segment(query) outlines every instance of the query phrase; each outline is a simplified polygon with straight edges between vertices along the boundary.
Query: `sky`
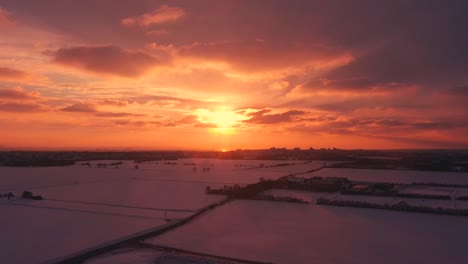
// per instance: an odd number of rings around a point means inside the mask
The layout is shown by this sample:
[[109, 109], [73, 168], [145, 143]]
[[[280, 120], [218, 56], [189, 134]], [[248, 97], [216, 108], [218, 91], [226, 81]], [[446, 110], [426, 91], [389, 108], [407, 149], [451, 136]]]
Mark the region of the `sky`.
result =
[[468, 5], [467, 1], [395, 0], [391, 1], [239, 0], [156, 1], [152, 0], [40, 0], [0, 0], [0, 149], [96, 149], [101, 148], [138, 149], [228, 150], [279, 147], [364, 149], [468, 148], [468, 22]]

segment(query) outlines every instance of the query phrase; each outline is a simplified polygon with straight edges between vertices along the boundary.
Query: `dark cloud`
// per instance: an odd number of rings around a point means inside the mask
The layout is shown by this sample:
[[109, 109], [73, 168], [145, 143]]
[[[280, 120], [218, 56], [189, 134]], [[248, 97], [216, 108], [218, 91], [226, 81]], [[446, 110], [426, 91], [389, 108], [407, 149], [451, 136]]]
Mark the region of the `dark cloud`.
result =
[[327, 103], [319, 104], [311, 107], [320, 110], [328, 111], [333, 112], [346, 112], [348, 113], [359, 109], [366, 108], [370, 108], [383, 107], [382, 104], [378, 103], [371, 99], [349, 99], [349, 100]]
[[301, 85], [302, 90], [303, 89], [315, 91], [355, 91], [355, 92], [372, 90], [377, 91], [389, 91], [401, 88], [406, 86], [406, 83], [388, 82], [383, 82], [381, 83], [371, 79], [367, 78], [355, 77], [356, 78], [342, 79], [328, 79], [324, 78], [313, 80]]
[[9, 81], [17, 81], [22, 80], [26, 78], [30, 77], [30, 76], [27, 72], [20, 70], [12, 68], [6, 67], [0, 67], [0, 80]]
[[189, 109], [205, 108], [222, 104], [222, 103], [218, 102], [206, 101], [189, 98], [183, 97], [164, 95], [140, 95], [138, 96], [131, 96], [124, 98], [128, 103], [149, 104], [154, 104], [163, 106], [168, 105], [178, 105], [182, 108]]
[[180, 19], [186, 15], [185, 11], [178, 7], [171, 6], [165, 5], [161, 5], [160, 7], [151, 12], [143, 14], [138, 16], [128, 17], [121, 20], [121, 25], [132, 27], [132, 26], [149, 27], [154, 25], [158, 25], [176, 21]]
[[174, 120], [172, 120], [164, 124], [163, 126], [168, 127], [175, 127], [183, 125], [194, 125], [200, 123], [199, 116], [195, 115], [186, 115], [182, 117]]
[[[364, 90], [379, 87], [395, 88], [393, 84], [419, 85], [430, 91], [448, 83], [468, 81], [466, 74], [468, 67], [468, 36], [459, 30], [468, 26], [468, 17], [464, 14], [468, 7], [468, 3], [464, 1], [451, 1], [447, 2], [435, 1], [395, 1], [383, 2], [362, 1], [346, 3], [331, 1], [320, 8], [324, 15], [317, 18], [317, 26], [326, 31], [322, 33], [327, 39], [331, 45], [340, 45], [354, 54], [355, 59], [350, 63], [337, 68], [318, 76], [314, 75], [304, 88], [315, 89], [321, 80], [330, 80], [329, 85], [323, 85], [322, 88], [335, 89], [347, 89]], [[336, 14], [327, 16], [331, 11]]]
[[0, 111], [7, 112], [27, 113], [44, 112], [48, 111], [50, 109], [46, 106], [41, 104], [35, 103], [26, 103], [6, 102], [0, 102]]
[[166, 127], [171, 127], [184, 126], [191, 125], [196, 128], [216, 128], [217, 126], [216, 124], [210, 123], [206, 123], [201, 121], [199, 116], [197, 115], [187, 115], [177, 119], [173, 120], [162, 125]]
[[265, 109], [254, 112], [251, 112], [245, 115], [250, 118], [249, 119], [242, 121], [246, 123], [263, 124], [276, 124], [280, 123], [293, 122], [295, 121], [297, 117], [304, 115], [305, 113], [304, 111], [292, 110], [277, 114], [267, 114], [271, 112], [271, 110], [269, 109]]
[[367, 89], [378, 84], [372, 81], [367, 78], [353, 78], [349, 79], [333, 80], [325, 79], [321, 79], [315, 80], [305, 83], [302, 87], [316, 90], [329, 89], [337, 89], [354, 90]]
[[177, 125], [177, 124], [173, 122], [169, 122], [162, 125], [165, 127], [176, 127]]
[[395, 137], [403, 136], [403, 135], [423, 133], [430, 131], [436, 131], [442, 133], [456, 130], [468, 132], [468, 120], [456, 119], [448, 121], [438, 120], [414, 121], [410, 119], [396, 118], [392, 119], [372, 118], [340, 118], [331, 121], [303, 123], [289, 127], [288, 130], [307, 133], [323, 133], [341, 135], [349, 135], [372, 136], [378, 137], [380, 136], [391, 135]]
[[163, 65], [168, 63], [168, 58], [157, 58], [145, 52], [128, 50], [115, 46], [76, 46], [78, 47], [64, 48], [51, 52], [46, 53], [53, 57], [53, 61], [59, 64], [70, 66], [97, 73], [108, 74], [126, 77], [139, 77], [152, 68], [159, 65]]
[[124, 112], [117, 112], [99, 111], [96, 105], [95, 104], [87, 103], [76, 103], [69, 106], [60, 109], [61, 111], [70, 112], [81, 113], [92, 114], [97, 117], [111, 117], [109, 118], [116, 117], [138, 117], [147, 116], [144, 114], [140, 114]]
[[392, 119], [382, 119], [384, 120], [379, 120], [375, 122], [378, 125], [386, 127], [400, 127], [405, 126], [408, 124], [400, 120]]
[[450, 95], [459, 96], [468, 96], [468, 86], [463, 86], [465, 87], [457, 87], [446, 90], [445, 93]]
[[207, 123], [200, 121], [200, 117], [197, 115], [187, 115], [178, 119], [177, 119], [165, 124], [164, 126], [169, 127], [174, 127], [184, 125], [193, 125], [193, 127], [202, 128], [208, 128], [217, 127], [215, 124]]
[[1, 7], [0, 8], [0, 28], [10, 26], [14, 24], [14, 23], [11, 17], [10, 13]]
[[27, 92], [20, 88], [15, 88], [17, 89], [0, 89], [0, 99], [20, 100], [36, 100], [40, 98], [39, 93], [35, 92]]
[[97, 113], [98, 111], [95, 105], [86, 103], [77, 103], [60, 109], [62, 111], [69, 112], [88, 113]]
[[113, 123], [119, 126], [128, 126], [139, 127], [143, 127], [147, 125], [147, 123], [143, 121], [139, 121], [125, 120], [117, 120]]
[[205, 43], [196, 43], [182, 47], [179, 52], [182, 56], [199, 58], [225, 62], [229, 64], [237, 70], [246, 72], [255, 71], [263, 71], [279, 69], [287, 67], [296, 66], [313, 61], [319, 62], [334, 58], [343, 54], [345, 50], [335, 47], [331, 47], [326, 45], [312, 44], [306, 45], [292, 42], [288, 45], [279, 45], [275, 42], [256, 39], [251, 40], [233, 41], [225, 41]]
[[95, 113], [94, 116], [101, 117], [139, 117], [146, 116], [143, 114], [139, 114], [123, 112], [105, 112], [101, 111]]
[[468, 128], [468, 121], [465, 121], [460, 120], [456, 121], [436, 121], [416, 122], [407, 124], [412, 128], [410, 129], [421, 130], [448, 130], [462, 128]]
[[186, 124], [191, 124], [198, 123], [199, 121], [199, 116], [195, 115], [188, 115], [174, 121], [174, 123], [181, 125]]
[[[355, 62], [320, 77], [332, 80], [345, 80], [365, 77], [373, 83], [416, 82], [431, 79], [441, 81], [458, 78], [467, 69], [468, 37], [459, 30], [468, 26], [468, 18], [465, 13], [468, 5], [467, 1], [457, 0], [447, 1], [423, 0], [407, 1], [403, 0], [387, 1], [360, 0], [348, 2], [337, 0], [323, 1], [317, 0], [269, 1], [268, 7], [260, 0], [231, 1], [228, 5], [211, 1], [179, 2], [176, 6], [190, 14], [183, 23], [172, 25], [164, 29], [176, 33], [169, 36], [160, 45], [172, 45], [182, 48], [181, 55], [223, 60], [243, 70], [259, 70], [300, 64], [304, 62], [331, 58], [348, 51], [357, 57]], [[123, 29], [116, 21], [161, 8], [158, 2], [135, 1], [130, 4], [126, 1], [84, 1], [61, 3], [50, 0], [39, 3], [14, 1], [4, 5], [20, 15], [25, 12], [30, 20], [79, 37], [91, 43], [119, 43], [127, 47], [141, 47], [147, 40], [144, 32]], [[77, 10], [88, 10], [86, 20], [72, 16]], [[53, 4], [54, 10], [45, 7]], [[115, 7], [109, 13], [109, 5]]]
[[211, 123], [207, 123], [199, 122], [200, 123], [196, 123], [195, 122], [194, 127], [199, 128], [215, 128], [219, 127], [215, 124]]
[[434, 97], [417, 92], [415, 93], [400, 94], [376, 95], [372, 94], [364, 96], [359, 96], [348, 98], [350, 99], [332, 98], [325, 100], [321, 99], [317, 100], [313, 97], [305, 97], [300, 99], [296, 99], [278, 106], [282, 107], [297, 107], [330, 112], [330, 114], [334, 114], [338, 113], [352, 115], [354, 111], [364, 109], [392, 109], [396, 111], [417, 110], [431, 110], [435, 106]]
[[99, 104], [104, 105], [108, 105], [120, 107], [123, 107], [128, 105], [128, 102], [126, 101], [110, 99], [106, 99], [104, 100]]

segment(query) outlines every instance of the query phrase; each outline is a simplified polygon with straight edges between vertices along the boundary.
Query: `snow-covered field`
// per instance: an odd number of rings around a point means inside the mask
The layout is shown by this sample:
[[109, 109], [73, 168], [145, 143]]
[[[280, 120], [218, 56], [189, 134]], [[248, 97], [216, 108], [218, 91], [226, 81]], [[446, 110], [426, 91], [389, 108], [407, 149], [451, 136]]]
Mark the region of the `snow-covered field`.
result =
[[87, 264], [155, 264], [154, 260], [163, 255], [163, 252], [153, 250], [145, 249], [125, 249], [123, 250], [119, 250], [108, 253], [101, 256], [96, 257], [85, 262]]
[[326, 198], [338, 201], [355, 201], [364, 202], [383, 205], [386, 204], [390, 205], [398, 203], [402, 201], [406, 202], [410, 205], [418, 206], [422, 206], [434, 208], [462, 209], [468, 209], [468, 201], [447, 200], [433, 199], [408, 198], [392, 197], [365, 196], [357, 195], [348, 195], [339, 194], [327, 197]]
[[[0, 191], [18, 191], [28, 188], [47, 188], [57, 186], [85, 183], [106, 182], [132, 178], [141, 180], [146, 179], [156, 180], [177, 181], [228, 184], [237, 183], [241, 184], [257, 182], [261, 176], [267, 179], [273, 179], [295, 171], [300, 172], [320, 167], [323, 162], [305, 163], [301, 161], [267, 161], [203, 159], [182, 159], [174, 161], [168, 161], [178, 163], [174, 165], [165, 164], [161, 161], [157, 162], [145, 162], [136, 164], [132, 161], [123, 161], [122, 165], [100, 168], [96, 167], [96, 163], [111, 163], [117, 161], [91, 161], [92, 166], [80, 165], [61, 167], [28, 167], [24, 168], [0, 167], [0, 175], [2, 182]], [[296, 165], [280, 167], [266, 167], [283, 163], [295, 163]], [[209, 172], [203, 172], [202, 168], [210, 168]], [[264, 164], [265, 168], [258, 168], [259, 164]], [[139, 169], [135, 169], [134, 165], [138, 165]]]
[[[468, 209], [468, 201], [456, 200], [425, 199], [415, 198], [388, 197], [378, 196], [354, 195], [347, 195], [336, 193], [324, 193], [290, 190], [271, 189], [263, 193], [266, 194], [276, 196], [282, 196], [299, 198], [309, 202], [310, 203], [314, 203], [318, 198], [322, 197], [333, 200], [340, 201], [354, 201], [385, 205], [384, 204], [390, 205], [395, 204], [401, 201], [404, 201], [410, 205], [419, 206], [423, 206], [435, 208], [464, 209]], [[431, 188], [436, 188], [434, 189], [442, 188], [443, 191], [455, 189], [462, 189], [460, 188], [432, 187], [424, 186], [424, 190]], [[442, 194], [439, 192], [418, 192], [414, 190], [407, 193]], [[415, 187], [411, 187], [407, 189], [417, 188]]]
[[[322, 193], [302, 191], [273, 189], [263, 193], [275, 196], [282, 196], [299, 198], [309, 202], [309, 203], [313, 203], [320, 197], [338, 201], [354, 201], [385, 205], [384, 204], [390, 205], [395, 204], [401, 201], [404, 201], [410, 205], [419, 206], [423, 206], [435, 208], [466, 209], [468, 209], [468, 201], [456, 200], [423, 199], [415, 198], [388, 197], [376, 196], [354, 195], [347, 195], [336, 193]], [[436, 189], [440, 187], [432, 187]]]
[[365, 202], [378, 204], [382, 204], [382, 205], [386, 204], [390, 205], [405, 199], [403, 199], [395, 197], [386, 197], [376, 196], [354, 195], [345, 195], [337, 193], [337, 194], [326, 197], [326, 196], [323, 198], [327, 198], [332, 200], [341, 201], [352, 201]]
[[382, 170], [360, 169], [327, 168], [315, 172], [303, 175], [303, 177], [311, 177], [315, 176], [328, 177], [346, 177], [351, 180], [356, 181], [388, 182], [395, 183], [429, 182], [434, 183], [463, 184], [468, 186], [468, 173], [448, 172], [415, 171], [407, 170]]
[[[40, 263], [150, 228], [165, 224], [165, 219], [179, 219], [194, 213], [198, 209], [224, 198], [218, 195], [208, 195], [204, 193], [206, 186], [216, 187], [236, 183], [243, 184], [257, 182], [259, 178], [274, 179], [285, 175], [285, 167], [259, 169], [250, 169], [262, 163], [268, 166], [281, 163], [277, 161], [242, 161], [207, 159], [195, 159], [191, 160], [177, 160], [177, 165], [169, 165], [162, 162], [155, 164], [151, 162], [138, 164], [139, 169], [135, 169], [135, 162], [125, 160], [122, 165], [105, 168], [96, 168], [97, 163], [111, 163], [117, 161], [93, 161], [91, 167], [80, 165], [64, 167], [22, 168], [0, 167], [0, 193], [13, 192], [17, 197], [9, 201], [5, 198], [0, 198], [0, 225], [4, 231], [0, 235], [0, 259], [2, 263]], [[27, 200], [18, 198], [24, 190], [31, 191], [36, 195], [44, 196], [45, 200], [39, 201]], [[304, 163], [289, 167], [293, 170], [304, 169]], [[318, 167], [317, 163], [309, 163], [306, 168]], [[203, 168], [210, 168], [209, 172], [203, 172]]]
[[246, 262], [229, 261], [222, 259], [204, 256], [198, 256], [191, 254], [170, 253], [162, 252], [157, 250], [139, 249], [125, 249], [113, 251], [108, 253], [91, 259], [85, 262], [85, 264], [241, 264]]
[[466, 263], [467, 259], [464, 239], [468, 236], [468, 218], [462, 217], [420, 214], [368, 209], [321, 206], [313, 204], [297, 204], [262, 201], [239, 200], [227, 204], [180, 228], [147, 241], [157, 245], [166, 245], [195, 251], [254, 260], [277, 263]]
[[301, 199], [310, 203], [314, 203], [318, 198], [322, 197], [326, 197], [334, 194], [315, 192], [304, 191], [296, 190], [273, 189], [263, 192], [263, 194], [268, 195], [270, 195], [280, 197], [291, 197]]
[[[97, 163], [112, 163], [117, 161], [92, 161], [91, 166], [79, 165], [65, 167], [23, 168], [0, 167], [0, 193], [12, 192], [18, 196], [25, 190], [44, 197], [42, 201], [0, 198], [0, 246], [0, 263], [39, 263], [60, 257], [147, 229], [166, 224], [165, 219], [180, 219], [207, 205], [220, 200], [223, 196], [204, 194], [206, 186], [217, 187], [225, 185], [255, 183], [261, 178], [274, 179], [293, 173], [306, 172], [323, 166], [323, 161], [308, 163], [300, 161], [257, 161], [205, 159], [183, 159], [171, 164], [148, 162], [136, 164], [131, 161], [124, 161], [121, 165], [98, 169]], [[272, 261], [276, 263], [353, 263], [360, 256], [375, 262], [385, 256], [398, 262], [417, 262], [422, 259], [419, 244], [426, 238], [428, 247], [446, 252], [433, 259], [442, 261], [445, 256], [450, 263], [458, 263], [461, 258], [459, 244], [455, 232], [462, 238], [468, 231], [468, 218], [414, 214], [365, 209], [316, 206], [313, 202], [319, 197], [335, 195], [297, 191], [271, 190], [267, 194], [298, 197], [313, 203], [307, 205], [260, 201], [236, 201], [223, 206], [199, 218], [193, 223], [150, 240], [155, 243], [161, 243], [202, 252], [255, 260]], [[339, 176], [357, 180], [403, 182], [436, 182], [468, 184], [468, 174], [402, 171], [325, 169], [304, 176]], [[282, 163], [296, 163], [290, 166], [274, 166]], [[396, 258], [390, 258], [392, 250], [397, 250]], [[443, 226], [450, 226], [445, 232], [441, 231]], [[466, 202], [457, 201], [457, 207]], [[336, 250], [340, 250], [344, 253], [336, 254]]]
[[406, 198], [400, 200], [406, 202], [410, 205], [418, 206], [422, 206], [434, 208], [458, 209], [468, 209], [468, 201], [448, 200], [423, 199], [412, 199]]
[[399, 193], [408, 194], [429, 195], [447, 196], [451, 196], [455, 191], [455, 188], [444, 187], [432, 186], [412, 185], [399, 189]]
[[456, 198], [462, 196], [468, 196], [468, 188], [450, 187], [429, 186], [421, 185], [412, 185], [403, 188], [398, 192], [403, 193], [411, 194], [434, 195], [441, 195], [448, 196], [454, 198]]
[[96, 203], [139, 207], [158, 208], [179, 209], [196, 210], [210, 203], [220, 200], [223, 196], [206, 195], [204, 194], [207, 184], [203, 183], [190, 182], [175, 182], [146, 180], [127, 179], [110, 182], [99, 182], [92, 184], [78, 184], [65, 186], [36, 189], [30, 189], [35, 193], [42, 195], [47, 199], [61, 200], [69, 202], [92, 202]]
[[33, 201], [26, 203], [15, 202], [11, 203], [2, 198], [0, 202], [0, 224], [1, 228], [0, 243], [1, 247], [0, 254], [1, 263], [40, 263], [78, 251], [146, 229], [166, 223], [163, 219], [152, 218], [145, 218], [95, 212], [64, 207], [58, 208], [41, 207], [42, 205]]

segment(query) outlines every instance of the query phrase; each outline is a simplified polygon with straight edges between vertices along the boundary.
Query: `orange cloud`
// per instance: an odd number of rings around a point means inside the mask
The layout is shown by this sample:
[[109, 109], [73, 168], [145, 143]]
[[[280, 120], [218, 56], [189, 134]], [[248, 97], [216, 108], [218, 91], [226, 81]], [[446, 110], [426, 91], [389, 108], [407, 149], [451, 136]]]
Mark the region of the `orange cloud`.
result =
[[7, 112], [28, 113], [40, 112], [44, 112], [49, 110], [49, 108], [41, 104], [33, 103], [26, 103], [6, 102], [0, 102], [0, 111]]
[[146, 13], [139, 16], [128, 17], [121, 20], [121, 24], [125, 26], [133, 26], [148, 27], [153, 25], [157, 25], [176, 21], [180, 19], [186, 15], [186, 12], [182, 9], [178, 7], [171, 7], [167, 5], [161, 5], [159, 8], [149, 13]]
[[92, 114], [97, 117], [138, 117], [147, 116], [144, 114], [131, 113], [123, 112], [117, 112], [99, 111], [96, 105], [95, 104], [87, 103], [76, 103], [60, 109], [62, 111], [66, 112], [83, 113]]
[[199, 116], [195, 115], [188, 115], [184, 117], [175, 121], [175, 123], [180, 124], [191, 124], [199, 122]]
[[443, 92], [445, 94], [453, 96], [460, 96], [465, 97], [463, 96], [468, 96], [468, 86], [461, 86], [457, 87], [451, 88]]
[[211, 123], [207, 123], [199, 122], [201, 123], [196, 123], [195, 122], [194, 127], [199, 128], [216, 128], [219, 126], [216, 124]]
[[294, 122], [298, 116], [303, 116], [301, 115], [307, 114], [303, 111], [293, 110], [289, 110], [289, 111], [277, 114], [266, 114], [271, 112], [271, 109], [263, 109], [263, 110], [247, 113], [246, 116], [250, 117], [249, 119], [242, 121], [246, 123], [265, 124], [275, 124], [289, 122]]
[[95, 105], [84, 103], [77, 103], [60, 109], [62, 111], [69, 112], [88, 113], [94, 113], [98, 111]]
[[184, 57], [189, 57], [226, 63], [235, 69], [244, 73], [270, 71], [291, 68], [309, 67], [309, 70], [322, 70], [339, 66], [346, 64], [353, 60], [353, 56], [348, 51], [323, 44], [307, 46], [300, 44], [291, 43], [285, 46], [272, 41], [246, 40], [240, 40], [236, 41], [198, 42], [178, 48], [179, 54]]
[[73, 67], [92, 72], [132, 78], [140, 76], [155, 66], [166, 64], [168, 63], [168, 58], [157, 58], [147, 53], [140, 51], [134, 51], [121, 48], [117, 46], [76, 46], [69, 48], [63, 48], [53, 52], [47, 52], [47, 54], [51, 55], [55, 63]]
[[139, 121], [123, 120], [117, 120], [113, 123], [119, 126], [129, 126], [138, 127], [142, 127], [147, 125], [147, 123], [143, 121]]
[[22, 88], [18, 87], [19, 88], [7, 89], [0, 89], [0, 99], [21, 100], [35, 100], [40, 98], [38, 92], [28, 92], [23, 90]]
[[12, 68], [6, 67], [0, 67], [0, 80], [5, 81], [14, 81], [23, 80], [28, 78], [31, 76], [27, 72], [20, 70]]
[[138, 117], [147, 116], [144, 114], [139, 114], [123, 112], [96, 112], [94, 115], [94, 116], [99, 117]]
[[193, 115], [189, 114], [191, 115], [186, 115], [178, 119], [169, 122], [164, 124], [163, 126], [166, 127], [173, 127], [191, 125], [195, 128], [216, 128], [219, 126], [216, 124], [212, 123], [204, 122], [200, 120], [200, 116], [197, 115]]
[[169, 31], [168, 31], [164, 29], [159, 29], [161, 30], [153, 30], [146, 33], [146, 36], [151, 37], [167, 35], [169, 34]]
[[0, 28], [5, 26], [9, 26], [14, 24], [13, 19], [12, 21], [11, 16], [9, 12], [8, 12], [4, 9], [0, 7]]
[[127, 101], [117, 100], [107, 99], [101, 102], [102, 105], [108, 105], [112, 106], [123, 107], [128, 105], [128, 102]]

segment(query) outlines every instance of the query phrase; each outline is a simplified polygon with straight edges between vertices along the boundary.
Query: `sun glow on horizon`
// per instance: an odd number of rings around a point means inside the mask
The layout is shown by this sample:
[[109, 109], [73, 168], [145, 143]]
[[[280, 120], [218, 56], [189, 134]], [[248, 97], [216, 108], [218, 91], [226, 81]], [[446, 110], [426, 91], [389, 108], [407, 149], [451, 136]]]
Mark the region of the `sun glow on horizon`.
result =
[[210, 111], [212, 110], [203, 109], [199, 110], [199, 114], [202, 118], [202, 120], [206, 123], [214, 125], [210, 130], [211, 132], [219, 134], [233, 134], [235, 131], [235, 125], [244, 118], [239, 114], [235, 113], [235, 112], [228, 108], [221, 108], [216, 110]]

